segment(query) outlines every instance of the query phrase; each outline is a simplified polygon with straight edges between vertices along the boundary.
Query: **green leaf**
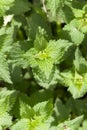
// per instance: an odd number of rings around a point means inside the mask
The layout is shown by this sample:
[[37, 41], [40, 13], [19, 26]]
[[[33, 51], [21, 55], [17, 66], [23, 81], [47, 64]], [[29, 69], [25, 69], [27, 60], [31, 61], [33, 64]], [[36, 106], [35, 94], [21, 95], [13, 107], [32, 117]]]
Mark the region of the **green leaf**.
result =
[[32, 108], [27, 104], [24, 102], [20, 100], [22, 99], [19, 100], [20, 104], [20, 114], [21, 118], [23, 118], [30, 119], [30, 120], [34, 117], [35, 111], [32, 109], [34, 108]]
[[30, 106], [33, 106], [41, 102], [43, 102], [53, 98], [53, 91], [49, 90], [46, 90], [42, 89], [38, 91], [32, 93], [30, 99], [30, 103], [29, 101]]
[[18, 94], [14, 91], [11, 91], [4, 89], [0, 91], [0, 116], [1, 116], [5, 113], [11, 111], [12, 108], [15, 102], [17, 95]]
[[78, 45], [81, 44], [84, 38], [84, 34], [78, 30], [74, 27], [73, 27], [70, 33], [70, 34], [72, 41], [73, 42]]
[[7, 128], [12, 125], [12, 117], [7, 113], [6, 113], [1, 117], [0, 118], [0, 125], [3, 129]]
[[20, 68], [16, 66], [12, 65], [14, 66], [11, 66], [10, 70], [11, 72], [11, 76], [13, 83], [16, 83], [14, 84], [21, 82], [22, 82], [23, 78], [22, 72]]
[[87, 111], [86, 98], [85, 100], [79, 99], [73, 99], [72, 97], [67, 101], [66, 106], [70, 111], [72, 117], [76, 116], [75, 117], [78, 115], [78, 116], [83, 115], [84, 115], [84, 119], [86, 119], [87, 118], [87, 114], [85, 113], [87, 113], [86, 109]]
[[36, 67], [37, 65], [37, 61], [36, 63], [35, 55], [39, 52], [34, 48], [32, 48], [24, 54], [23, 57], [25, 61], [25, 66], [29, 66], [30, 65], [32, 67]]
[[87, 71], [87, 62], [84, 57], [83, 57], [79, 48], [77, 48], [75, 54], [75, 58], [74, 62], [75, 68], [79, 73], [86, 73]]
[[61, 73], [59, 78], [60, 82], [66, 86], [67, 88], [68, 86], [68, 91], [70, 91], [73, 97], [76, 98], [82, 97], [87, 91], [87, 84], [86, 77], [87, 79], [87, 74], [82, 74], [82, 75], [75, 71], [75, 72], [71, 70], [72, 71], [67, 71], [66, 69], [66, 71]]
[[43, 120], [49, 119], [47, 118], [51, 115], [53, 106], [52, 103], [52, 101], [46, 101], [40, 102], [34, 105], [33, 107], [29, 106], [29, 104], [25, 103], [22, 99], [21, 101], [21, 97], [19, 100], [20, 106], [20, 114], [21, 118], [26, 118], [30, 120], [40, 116], [42, 117], [42, 121]]
[[11, 84], [12, 83], [9, 70], [8, 65], [6, 60], [6, 56], [4, 55], [2, 55], [4, 54], [0, 52], [0, 60], [1, 58], [0, 65], [0, 79], [2, 79], [6, 82]]
[[[23, 66], [24, 68], [24, 64], [27, 64], [25, 63], [24, 62], [23, 56], [24, 52], [21, 48], [21, 46], [17, 43], [19, 42], [15, 43], [14, 44], [11, 49], [9, 53], [9, 57], [8, 61], [9, 65], [11, 63], [13, 63], [12, 69], [15, 68], [15, 66]], [[12, 71], [13, 71], [14, 70], [12, 70]]]
[[33, 108], [36, 114], [36, 116], [42, 116], [42, 120], [46, 121], [52, 113], [53, 107], [51, 99], [50, 101], [46, 101], [36, 104]]
[[22, 0], [18, 0], [14, 1], [16, 0], [12, 0], [4, 1], [6, 0], [1, 0], [0, 3], [0, 16], [2, 16], [6, 14], [20, 14], [28, 11], [29, 9], [30, 11], [30, 4], [27, 0], [21, 1]]
[[11, 118], [10, 114], [7, 113], [10, 112], [12, 109], [14, 105], [16, 98], [17, 94], [16, 96], [17, 93], [14, 91], [10, 91], [5, 89], [1, 89], [3, 90], [0, 90], [0, 125], [3, 129], [7, 128], [12, 125], [12, 116]]
[[74, 130], [78, 129], [83, 119], [83, 116], [78, 116], [80, 117], [76, 117], [75, 119], [69, 121], [65, 121], [65, 122], [59, 124], [57, 128], [57, 130], [63, 130], [67, 129]]
[[70, 46], [72, 46], [72, 43], [67, 42], [69, 41], [63, 40], [60, 40], [56, 41], [50, 41], [46, 49], [41, 52], [41, 51], [37, 54], [35, 56], [38, 66], [45, 75], [48, 80], [49, 78], [49, 77], [52, 71], [53, 65], [54, 63], [58, 64], [63, 60], [64, 60], [67, 54], [67, 52]]
[[51, 58], [55, 61], [53, 62], [58, 64], [65, 59], [67, 52], [70, 46], [71, 48], [72, 44], [73, 43], [68, 42], [70, 41], [60, 39], [56, 41], [53, 41], [51, 40], [48, 45], [46, 49], [46, 52], [50, 58], [51, 56]]
[[49, 39], [50, 39], [52, 35], [51, 30], [50, 24], [48, 24], [48, 22], [46, 18], [41, 15], [37, 13], [31, 13], [30, 17], [28, 18], [27, 19], [28, 28], [27, 29], [27, 33], [26, 33], [30, 40], [34, 41], [36, 36], [37, 30], [38, 32], [38, 27], [40, 27], [44, 29], [49, 37]]
[[60, 12], [60, 10], [64, 5], [64, 1], [66, 0], [53, 0], [49, 1], [51, 0], [46, 0], [46, 7], [49, 18], [53, 20], [57, 20], [57, 15], [59, 10]]
[[54, 110], [53, 115], [54, 119], [55, 117], [55, 122], [57, 123], [62, 121], [62, 122], [67, 119], [68, 119], [69, 115], [69, 109], [61, 102], [62, 101], [57, 98], [55, 102]]
[[29, 128], [32, 130], [36, 128], [38, 128], [38, 126], [39, 126], [44, 122], [51, 116], [52, 112], [53, 104], [52, 106], [52, 101], [46, 101], [39, 103], [38, 103], [32, 107], [27, 104], [24, 102], [22, 101], [24, 100], [19, 99], [20, 105], [20, 115], [22, 119], [27, 119], [29, 123]]
[[45, 49], [47, 45], [46, 34], [45, 30], [40, 27], [38, 27], [38, 32], [36, 33], [36, 37], [34, 43], [34, 48], [39, 51], [41, 51]]
[[71, 3], [72, 1], [65, 0], [65, 5], [64, 6], [60, 11], [58, 17], [59, 15], [58, 20], [59, 18], [60, 22], [64, 22], [68, 24], [69, 22], [70, 24], [70, 21], [74, 19], [74, 17], [72, 9], [72, 4]]
[[83, 34], [85, 34], [87, 31], [87, 20], [85, 19], [87, 19], [85, 15], [84, 17], [79, 19], [75, 19], [71, 21], [71, 25], [75, 27]]
[[[74, 1], [68, 0], [53, 0], [49, 1], [51, 0], [46, 0], [46, 6], [45, 8], [45, 4], [43, 1], [44, 5], [43, 3], [45, 9], [43, 10], [46, 12], [50, 22], [51, 20], [52, 22], [55, 21], [58, 23], [69, 23], [74, 17], [74, 15], [72, 9], [74, 5], [77, 4], [76, 2], [75, 4]], [[74, 4], [73, 6], [73, 2]]]
[[51, 58], [47, 58], [49, 59], [45, 59], [41, 61], [42, 60], [39, 61], [38, 59], [38, 65], [40, 69], [45, 75], [48, 80], [49, 78], [49, 77], [52, 71], [53, 66], [53, 62]]
[[32, 68], [38, 67], [41, 71], [46, 77], [48, 80], [51, 73], [53, 68], [53, 64], [55, 63], [59, 64], [62, 60], [64, 60], [67, 54], [67, 52], [70, 46], [71, 48], [72, 44], [72, 43], [67, 42], [69, 41], [63, 40], [53, 41], [51, 40], [48, 45], [44, 50], [40, 51], [38, 51], [33, 48], [32, 48], [24, 54], [25, 59], [26, 59], [28, 64], [32, 67], [34, 67]]
[[74, 9], [72, 9], [75, 17], [78, 18], [82, 18], [85, 12], [84, 10], [80, 9], [72, 8]]
[[13, 39], [14, 28], [12, 27], [7, 27], [9, 28], [2, 27], [0, 30], [0, 40], [1, 38], [0, 43], [0, 51], [6, 54], [7, 56], [10, 51], [12, 47]]
[[31, 6], [29, 2], [27, 1], [29, 0], [15, 0], [13, 4], [9, 10], [7, 12], [8, 14], [12, 14], [19, 15], [24, 13], [30, 10], [30, 6]]
[[8, 11], [13, 4], [14, 0], [10, 0], [6, 1], [5, 0], [1, 0], [0, 3], [0, 16], [3, 16], [6, 12], [7, 11]]
[[84, 39], [84, 35], [79, 29], [79, 27], [77, 27], [76, 21], [73, 20], [73, 23], [71, 20], [71, 23], [65, 26], [64, 29], [65, 30], [69, 31], [66, 33], [70, 33], [69, 34], [71, 38], [72, 42], [74, 42], [74, 44], [78, 46], [79, 45], [81, 44]]
[[[17, 92], [17, 97], [13, 108], [12, 108], [12, 112], [13, 114], [17, 118], [23, 117], [24, 114], [24, 117], [28, 117], [28, 116], [25, 110], [27, 110], [28, 111], [28, 108], [29, 108], [29, 110], [32, 110], [30, 108], [29, 102], [30, 102], [29, 97], [25, 93], [20, 92], [19, 91]], [[28, 107], [29, 106], [29, 107]], [[25, 112], [24, 111], [25, 111]]]
[[29, 120], [27, 119], [22, 119], [20, 120], [11, 127], [11, 130], [29, 130]]
[[4, 98], [2, 99], [0, 99], [0, 115], [1, 117], [4, 113], [5, 115], [5, 113], [8, 109], [8, 105], [9, 107], [8, 103], [9, 104], [7, 100]]
[[44, 72], [43, 74], [40, 69], [36, 68], [37, 69], [33, 69], [33, 74], [35, 79], [39, 85], [47, 89], [48, 89], [48, 88], [53, 90], [58, 81], [57, 82], [58, 76], [59, 70], [58, 70], [54, 67], [49, 77], [49, 79], [47, 79], [45, 75], [44, 76]]
[[52, 112], [52, 110], [53, 106], [51, 101], [46, 101], [44, 102], [43, 102], [36, 104], [33, 108], [35, 112], [35, 114], [33, 118], [30, 122], [30, 127], [28, 127], [32, 130], [39, 130], [37, 129], [41, 128], [41, 126], [45, 126], [45, 123], [47, 119], [51, 116]]

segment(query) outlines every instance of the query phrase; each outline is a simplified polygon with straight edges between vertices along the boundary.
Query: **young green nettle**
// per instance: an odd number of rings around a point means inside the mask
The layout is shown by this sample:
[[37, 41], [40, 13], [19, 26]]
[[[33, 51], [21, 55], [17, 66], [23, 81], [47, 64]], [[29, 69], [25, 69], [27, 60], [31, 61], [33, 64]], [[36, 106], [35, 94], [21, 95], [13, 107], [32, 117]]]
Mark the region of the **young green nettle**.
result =
[[87, 130], [87, 1], [85, 0], [6, 0], [0, 0], [0, 130]]
[[35, 58], [40, 60], [44, 60], [49, 57], [47, 53], [46, 54], [46, 50], [42, 50], [44, 51], [40, 51], [37, 55], [36, 53]]
[[82, 87], [83, 81], [83, 77], [76, 72], [75, 73], [74, 82], [75, 86], [79, 89]]

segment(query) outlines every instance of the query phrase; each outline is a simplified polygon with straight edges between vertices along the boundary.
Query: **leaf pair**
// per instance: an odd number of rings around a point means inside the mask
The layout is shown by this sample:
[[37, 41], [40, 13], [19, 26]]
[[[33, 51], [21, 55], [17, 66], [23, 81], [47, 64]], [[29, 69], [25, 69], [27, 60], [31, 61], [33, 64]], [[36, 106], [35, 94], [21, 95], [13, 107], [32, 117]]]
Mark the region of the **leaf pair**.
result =
[[27, 104], [21, 100], [21, 98], [19, 99], [20, 105], [20, 114], [21, 120], [17, 121], [18, 122], [14, 124], [11, 128], [11, 130], [22, 130], [20, 129], [26, 130], [30, 130], [28, 129], [34, 130], [38, 130], [38, 128], [45, 124], [46, 120], [48, 119], [52, 112], [52, 106], [53, 108], [52, 103], [51, 101], [45, 101], [37, 104], [32, 107]]
[[17, 94], [16, 96], [17, 93], [14, 91], [8, 91], [10, 90], [7, 91], [6, 89], [2, 89], [0, 92], [0, 127], [3, 129], [10, 127], [12, 124], [12, 117], [9, 113], [11, 110], [15, 102], [16, 98]]
[[24, 58], [27, 60], [27, 64], [31, 66], [33, 68], [37, 67], [38, 68], [40, 69], [42, 73], [46, 76], [47, 79], [49, 79], [49, 77], [52, 71], [54, 64], [59, 64], [63, 59], [64, 61], [64, 56], [65, 56], [70, 46], [72, 46], [72, 43], [69, 42], [65, 40], [61, 40], [61, 39], [57, 41], [51, 40], [48, 42], [47, 41], [43, 35], [43, 34], [41, 35], [39, 31], [39, 34], [36, 35], [36, 38], [34, 42], [34, 48], [32, 48], [24, 54]]

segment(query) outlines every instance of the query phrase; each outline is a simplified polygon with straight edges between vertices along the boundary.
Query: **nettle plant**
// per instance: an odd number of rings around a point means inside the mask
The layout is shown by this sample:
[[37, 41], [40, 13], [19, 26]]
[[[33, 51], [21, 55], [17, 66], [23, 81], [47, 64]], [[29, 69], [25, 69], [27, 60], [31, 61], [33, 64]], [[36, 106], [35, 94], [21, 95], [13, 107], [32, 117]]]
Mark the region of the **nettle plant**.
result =
[[0, 130], [64, 130], [86, 130], [87, 128], [87, 78], [87, 0], [6, 0], [0, 0]]

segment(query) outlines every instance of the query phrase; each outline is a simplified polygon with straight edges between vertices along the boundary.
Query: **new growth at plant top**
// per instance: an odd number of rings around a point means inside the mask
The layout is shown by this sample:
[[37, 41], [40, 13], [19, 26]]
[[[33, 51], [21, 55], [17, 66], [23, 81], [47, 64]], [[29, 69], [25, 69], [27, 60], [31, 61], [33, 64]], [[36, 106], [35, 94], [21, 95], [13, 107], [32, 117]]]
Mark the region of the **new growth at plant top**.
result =
[[0, 0], [0, 130], [64, 130], [87, 130], [87, 1], [85, 0], [6, 0]]

